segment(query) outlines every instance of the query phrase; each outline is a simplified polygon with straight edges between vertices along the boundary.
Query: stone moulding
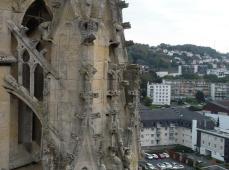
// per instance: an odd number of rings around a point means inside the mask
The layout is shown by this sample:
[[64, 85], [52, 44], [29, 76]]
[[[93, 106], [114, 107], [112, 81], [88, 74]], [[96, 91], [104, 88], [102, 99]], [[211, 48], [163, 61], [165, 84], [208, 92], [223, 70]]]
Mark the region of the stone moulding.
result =
[[57, 72], [45, 59], [43, 55], [43, 52], [39, 52], [35, 47], [36, 41], [35, 43], [28, 38], [27, 38], [25, 33], [27, 30], [27, 28], [22, 26], [21, 28], [20, 28], [13, 23], [12, 21], [8, 21], [8, 26], [10, 30], [15, 36], [18, 42], [23, 44], [28, 51], [32, 54], [34, 54], [30, 57], [32, 57], [43, 67], [46, 72], [50, 73], [57, 79], [59, 79], [59, 76]]
[[0, 53], [0, 64], [12, 64], [17, 62], [16, 58], [13, 56], [1, 55]]
[[41, 124], [43, 123], [42, 114], [43, 113], [42, 104], [38, 102], [38, 101], [34, 96], [30, 96], [29, 92], [22, 86], [18, 84], [16, 80], [11, 75], [7, 75], [4, 80], [5, 82], [4, 86], [3, 86], [7, 91], [9, 93], [15, 96], [21, 100], [29, 106], [31, 110], [35, 113], [39, 120], [40, 120]]

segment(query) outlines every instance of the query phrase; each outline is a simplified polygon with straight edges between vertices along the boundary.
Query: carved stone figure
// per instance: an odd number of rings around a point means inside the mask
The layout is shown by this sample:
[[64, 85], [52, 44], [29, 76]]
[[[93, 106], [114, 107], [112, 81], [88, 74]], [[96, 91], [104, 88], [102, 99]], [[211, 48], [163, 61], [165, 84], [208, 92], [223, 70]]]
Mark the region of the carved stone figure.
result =
[[51, 22], [49, 21], [45, 22], [44, 22], [39, 25], [40, 31], [41, 29], [42, 36], [42, 40], [45, 40], [50, 41], [51, 40], [50, 33], [50, 28]]

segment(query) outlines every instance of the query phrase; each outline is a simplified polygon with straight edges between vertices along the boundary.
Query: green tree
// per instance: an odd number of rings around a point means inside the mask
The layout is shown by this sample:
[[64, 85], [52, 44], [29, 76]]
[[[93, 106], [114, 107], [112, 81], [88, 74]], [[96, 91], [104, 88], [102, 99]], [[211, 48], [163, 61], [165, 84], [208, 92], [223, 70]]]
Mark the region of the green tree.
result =
[[158, 76], [157, 75], [154, 71], [150, 70], [149, 72], [143, 73], [140, 77], [141, 82], [140, 80], [141, 95], [143, 99], [147, 94], [147, 85], [148, 81], [150, 83], [161, 83], [162, 81], [162, 79]]
[[144, 96], [143, 103], [146, 107], [147, 106], [151, 106], [152, 104], [152, 99], [146, 96], [145, 98]]
[[219, 116], [216, 123], [216, 127], [219, 127], [220, 125], [220, 123]]
[[205, 102], [205, 97], [203, 92], [201, 91], [197, 91], [196, 95], [195, 96], [197, 101], [200, 102]]

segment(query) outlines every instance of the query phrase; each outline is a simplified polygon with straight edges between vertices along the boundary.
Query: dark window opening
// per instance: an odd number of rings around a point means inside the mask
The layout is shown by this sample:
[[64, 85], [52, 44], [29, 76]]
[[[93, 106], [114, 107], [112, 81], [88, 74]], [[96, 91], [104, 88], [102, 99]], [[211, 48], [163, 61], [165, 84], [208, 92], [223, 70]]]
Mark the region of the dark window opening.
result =
[[39, 65], [38, 64], [34, 72], [34, 95], [38, 100], [42, 101], [43, 99], [43, 91], [44, 81], [44, 77], [43, 68]]
[[27, 35], [29, 36], [35, 31], [36, 31], [39, 25], [44, 22], [50, 21], [52, 20], [52, 16], [50, 11], [47, 7], [44, 1], [42, 0], [36, 0], [28, 9], [25, 14], [24, 18], [23, 19], [22, 25], [23, 25], [29, 28], [28, 32], [27, 30]]
[[29, 92], [30, 90], [30, 68], [28, 64], [23, 64], [22, 75], [22, 84]]
[[30, 56], [27, 50], [26, 50], [23, 54], [22, 58], [24, 62], [28, 62], [30, 60]]
[[41, 124], [39, 120], [36, 116], [37, 115], [33, 114], [33, 120], [32, 135], [32, 141], [36, 142], [40, 147], [41, 144]]

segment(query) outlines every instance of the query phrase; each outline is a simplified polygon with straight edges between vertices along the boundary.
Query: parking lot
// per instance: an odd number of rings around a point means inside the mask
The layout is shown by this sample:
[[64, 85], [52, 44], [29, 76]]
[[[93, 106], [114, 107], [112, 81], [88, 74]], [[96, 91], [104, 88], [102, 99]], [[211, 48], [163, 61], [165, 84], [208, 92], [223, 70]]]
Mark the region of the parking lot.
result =
[[182, 169], [187, 170], [194, 170], [194, 168], [190, 167], [187, 166], [174, 160], [170, 158], [166, 158], [162, 159], [154, 159], [148, 160], [150, 159], [145, 159], [146, 161], [152, 164], [159, 169], [160, 168], [156, 165], [159, 163], [168, 162], [168, 163], [177, 162], [175, 163], [180, 164], [184, 166], [184, 168]]
[[[188, 166], [177, 161], [169, 157], [170, 156], [166, 153], [160, 154], [150, 154], [146, 153], [145, 157], [145, 161], [148, 163], [152, 164], [155, 167], [153, 168], [149, 168], [148, 166], [148, 169], [153, 169], [157, 168], [158, 170], [165, 169], [179, 169], [190, 170], [194, 170], [194, 168], [190, 167], [188, 167]], [[165, 163], [169, 163], [169, 166], [162, 167], [161, 168], [159, 164], [163, 164]], [[167, 156], [163, 155], [166, 154]]]

